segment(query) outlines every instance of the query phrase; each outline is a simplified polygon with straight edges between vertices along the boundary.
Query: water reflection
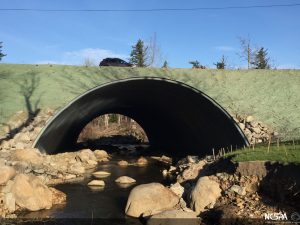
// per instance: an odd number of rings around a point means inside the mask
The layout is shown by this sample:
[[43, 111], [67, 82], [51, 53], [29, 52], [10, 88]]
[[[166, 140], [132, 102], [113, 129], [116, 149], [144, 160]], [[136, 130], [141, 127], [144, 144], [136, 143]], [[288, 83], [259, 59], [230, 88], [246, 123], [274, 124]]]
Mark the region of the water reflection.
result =
[[[56, 188], [66, 193], [67, 195], [67, 201], [66, 205], [60, 206], [56, 206], [49, 210], [43, 210], [36, 212], [25, 213], [21, 216], [25, 218], [106, 218], [119, 218], [123, 219], [126, 218], [124, 211], [129, 193], [136, 185], [154, 182], [158, 182], [166, 185], [170, 182], [168, 179], [163, 177], [162, 172], [163, 169], [161, 165], [151, 163], [144, 167], [139, 167], [134, 165], [130, 165], [126, 167], [121, 167], [116, 163], [121, 159], [115, 159], [108, 162], [102, 163], [97, 170], [110, 172], [112, 174], [107, 177], [101, 178], [105, 183], [105, 187], [89, 186], [86, 184], [95, 178], [91, 176], [79, 183], [57, 185]], [[116, 183], [115, 180], [121, 176], [129, 176], [136, 180], [136, 183], [128, 184], [124, 184]], [[128, 161], [134, 161], [137, 159], [125, 159]]]

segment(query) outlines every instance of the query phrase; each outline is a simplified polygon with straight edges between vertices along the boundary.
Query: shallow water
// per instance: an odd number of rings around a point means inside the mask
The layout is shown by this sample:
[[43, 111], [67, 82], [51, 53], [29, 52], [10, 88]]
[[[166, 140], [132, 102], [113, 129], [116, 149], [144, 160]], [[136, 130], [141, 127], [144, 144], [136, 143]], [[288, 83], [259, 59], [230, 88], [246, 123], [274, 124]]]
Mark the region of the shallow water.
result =
[[[137, 185], [152, 182], [158, 182], [167, 185], [171, 182], [168, 178], [164, 178], [161, 172], [164, 168], [156, 163], [152, 162], [146, 167], [140, 167], [131, 165], [126, 167], [121, 167], [117, 165], [118, 158], [97, 166], [98, 170], [110, 172], [112, 174], [108, 177], [102, 178], [106, 184], [104, 188], [90, 187], [86, 184], [94, 178], [91, 177], [87, 178], [83, 181], [79, 183], [65, 184], [57, 185], [56, 188], [67, 194], [67, 201], [66, 205], [56, 206], [49, 210], [43, 210], [36, 212], [25, 213], [20, 217], [27, 218], [103, 218], [113, 218], [122, 219], [126, 218], [124, 211], [130, 190]], [[138, 182], [128, 187], [119, 186], [114, 180], [123, 175], [129, 176], [135, 179]], [[133, 159], [125, 159], [130, 162], [135, 160]]]

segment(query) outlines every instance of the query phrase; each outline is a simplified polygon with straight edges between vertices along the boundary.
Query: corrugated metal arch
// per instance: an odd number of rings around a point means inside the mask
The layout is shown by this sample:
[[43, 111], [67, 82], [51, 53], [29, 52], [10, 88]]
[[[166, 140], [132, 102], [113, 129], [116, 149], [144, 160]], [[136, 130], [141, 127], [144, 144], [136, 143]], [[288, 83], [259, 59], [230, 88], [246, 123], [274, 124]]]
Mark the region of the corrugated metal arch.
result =
[[119, 80], [101, 85], [94, 88], [77, 97], [62, 109], [48, 122], [39, 135], [34, 144], [40, 151], [52, 154], [61, 152], [70, 151], [76, 146], [78, 136], [85, 125], [98, 116], [110, 113], [119, 113], [130, 117], [137, 121], [144, 129], [148, 137], [151, 146], [177, 155], [192, 154], [202, 155], [211, 154], [211, 148], [218, 149], [224, 147], [241, 147], [249, 144], [247, 139], [242, 131], [230, 115], [214, 100], [202, 92], [184, 83], [168, 79], [155, 77], [139, 77]]

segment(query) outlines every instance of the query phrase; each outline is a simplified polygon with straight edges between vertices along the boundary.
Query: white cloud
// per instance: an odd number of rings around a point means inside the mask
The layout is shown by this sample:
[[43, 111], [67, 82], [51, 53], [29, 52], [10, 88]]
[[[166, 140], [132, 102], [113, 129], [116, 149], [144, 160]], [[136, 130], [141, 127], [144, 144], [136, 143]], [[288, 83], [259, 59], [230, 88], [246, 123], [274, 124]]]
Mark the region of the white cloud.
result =
[[82, 65], [86, 59], [88, 59], [95, 64], [97, 64], [103, 59], [108, 57], [125, 59], [125, 61], [128, 57], [128, 55], [116, 53], [110, 50], [103, 49], [97, 48], [85, 48], [87, 49], [82, 49], [74, 51], [63, 52], [59, 58], [58, 60], [43, 60], [36, 63], [39, 64], [55, 64], [76, 65]]
[[236, 49], [234, 47], [230, 46], [215, 46], [214, 49], [220, 51], [224, 51], [228, 52], [231, 51], [235, 51]]

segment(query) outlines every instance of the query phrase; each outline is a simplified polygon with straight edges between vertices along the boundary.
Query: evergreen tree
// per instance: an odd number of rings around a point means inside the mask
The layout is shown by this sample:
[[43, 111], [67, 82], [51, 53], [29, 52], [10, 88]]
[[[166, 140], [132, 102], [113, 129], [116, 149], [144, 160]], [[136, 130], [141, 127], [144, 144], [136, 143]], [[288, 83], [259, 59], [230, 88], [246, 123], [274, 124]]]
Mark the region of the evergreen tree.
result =
[[147, 65], [146, 63], [147, 59], [148, 47], [146, 47], [144, 46], [144, 42], [140, 39], [139, 39], [136, 44], [137, 45], [132, 46], [132, 50], [130, 56], [130, 63], [137, 66], [138, 67], [146, 67]]
[[224, 55], [223, 55], [220, 62], [214, 63], [215, 66], [216, 64], [217, 69], [225, 69], [226, 65], [225, 59]]
[[4, 56], [5, 56], [7, 55], [3, 54], [1, 48], [2, 50], [2, 42], [0, 42], [0, 62], [1, 60]]
[[168, 67], [168, 62], [165, 60], [162, 67], [163, 68], [167, 69], [169, 66]]
[[192, 64], [192, 68], [201, 69], [206, 69], [206, 67], [202, 65], [201, 65], [199, 61], [195, 60], [196, 61], [191, 61], [188, 63]]
[[255, 60], [251, 63], [253, 64], [255, 69], [270, 69], [269, 60], [267, 49], [264, 49], [262, 46], [256, 53], [254, 59]]

